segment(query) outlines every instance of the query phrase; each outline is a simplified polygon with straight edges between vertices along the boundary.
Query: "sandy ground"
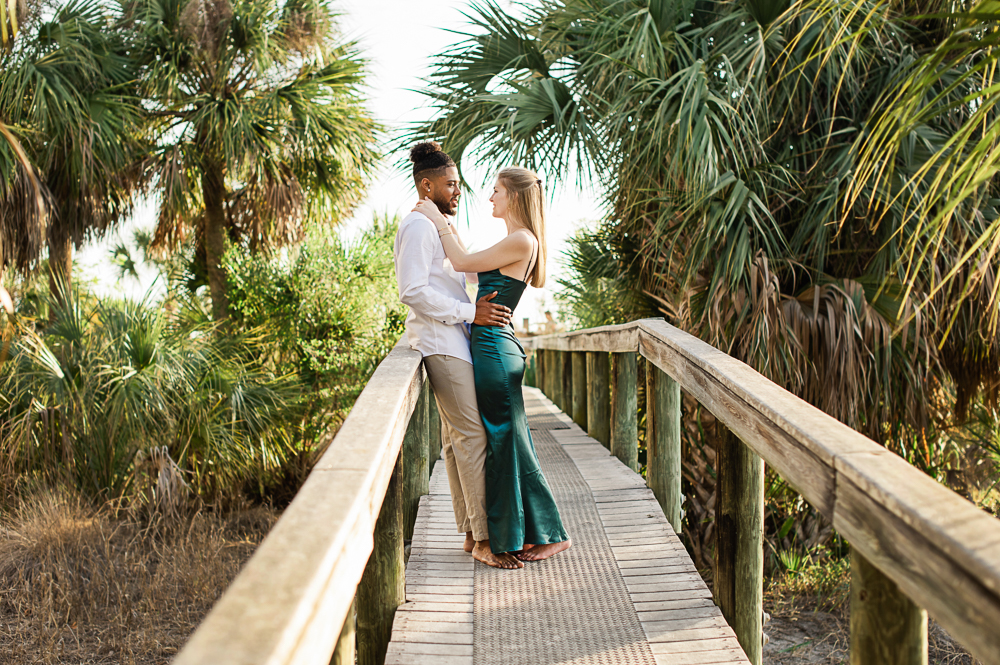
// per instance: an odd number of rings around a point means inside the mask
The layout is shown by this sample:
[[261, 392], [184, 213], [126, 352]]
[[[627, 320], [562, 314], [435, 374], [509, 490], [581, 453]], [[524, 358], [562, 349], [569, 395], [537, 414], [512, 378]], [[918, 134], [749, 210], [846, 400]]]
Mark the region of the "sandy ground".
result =
[[[843, 615], [817, 611], [800, 611], [774, 617], [765, 627], [765, 632], [770, 639], [763, 651], [765, 665], [838, 665], [849, 663], [849, 622], [845, 611]], [[929, 627], [929, 663], [936, 665], [978, 665], [976, 661], [957, 645], [941, 627], [931, 620]]]

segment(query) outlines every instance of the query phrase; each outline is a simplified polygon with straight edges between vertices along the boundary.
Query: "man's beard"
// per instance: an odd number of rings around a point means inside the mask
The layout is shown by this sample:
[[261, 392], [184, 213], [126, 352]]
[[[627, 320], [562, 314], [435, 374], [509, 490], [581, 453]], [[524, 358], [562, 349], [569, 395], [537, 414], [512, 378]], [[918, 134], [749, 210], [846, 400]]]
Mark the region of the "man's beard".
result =
[[433, 198], [431, 199], [442, 214], [450, 216], [455, 216], [457, 212], [457, 198], [456, 196], [454, 207], [450, 198], [439, 199]]

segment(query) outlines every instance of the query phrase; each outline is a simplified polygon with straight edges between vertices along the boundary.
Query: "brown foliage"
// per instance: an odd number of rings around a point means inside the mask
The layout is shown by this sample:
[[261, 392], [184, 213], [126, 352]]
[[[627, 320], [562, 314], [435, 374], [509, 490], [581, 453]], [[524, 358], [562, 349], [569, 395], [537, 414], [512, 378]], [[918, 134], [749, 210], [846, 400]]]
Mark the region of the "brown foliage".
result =
[[0, 532], [0, 663], [164, 663], [178, 650], [258, 545], [277, 517], [273, 511], [259, 507], [224, 516], [202, 511], [184, 518], [142, 520], [114, 515], [108, 507], [94, 510], [68, 492], [44, 491], [25, 500], [4, 518]]

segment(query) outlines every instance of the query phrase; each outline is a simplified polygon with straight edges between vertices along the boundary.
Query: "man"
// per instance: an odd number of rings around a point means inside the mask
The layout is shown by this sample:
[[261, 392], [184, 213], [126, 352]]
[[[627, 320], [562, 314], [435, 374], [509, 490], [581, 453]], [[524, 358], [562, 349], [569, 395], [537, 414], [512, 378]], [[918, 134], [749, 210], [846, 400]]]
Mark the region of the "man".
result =
[[[458, 530], [466, 533], [465, 550], [487, 565], [501, 567], [500, 560], [490, 551], [485, 502], [485, 479], [486, 435], [478, 410], [470, 347], [469, 324], [507, 326], [513, 313], [509, 308], [489, 302], [497, 293], [485, 296], [473, 305], [465, 290], [465, 275], [454, 271], [447, 260], [434, 223], [421, 213], [411, 212], [401, 223], [396, 236], [394, 253], [400, 300], [411, 309], [406, 321], [408, 340], [412, 348], [421, 352], [437, 403], [442, 423], [442, 455], [445, 461]], [[444, 215], [455, 216], [461, 191], [458, 172], [453, 160], [434, 142], [424, 142], [413, 147], [410, 152], [414, 181], [420, 197], [431, 199]]]

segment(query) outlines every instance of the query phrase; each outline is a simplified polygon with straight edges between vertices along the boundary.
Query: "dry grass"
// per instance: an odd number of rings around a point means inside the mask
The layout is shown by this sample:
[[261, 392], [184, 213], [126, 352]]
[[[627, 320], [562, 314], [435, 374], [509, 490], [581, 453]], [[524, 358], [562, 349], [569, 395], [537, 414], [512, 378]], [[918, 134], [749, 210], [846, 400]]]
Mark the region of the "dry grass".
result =
[[175, 654], [267, 533], [278, 515], [273, 511], [256, 507], [222, 516], [202, 511], [190, 516], [147, 520], [116, 516], [109, 509], [93, 510], [69, 493], [47, 491], [26, 499], [12, 512], [4, 516], [0, 532], [0, 663], [140, 664], [165, 663]]
[[[849, 628], [850, 584], [850, 570], [847, 560], [827, 559], [807, 567], [801, 573], [777, 575], [765, 591], [764, 607], [773, 617], [763, 631], [769, 635], [771, 641], [765, 648], [765, 663], [772, 665], [841, 665], [849, 662], [850, 635]], [[928, 628], [929, 663], [936, 665], [980, 665], [939, 625], [931, 619]]]

